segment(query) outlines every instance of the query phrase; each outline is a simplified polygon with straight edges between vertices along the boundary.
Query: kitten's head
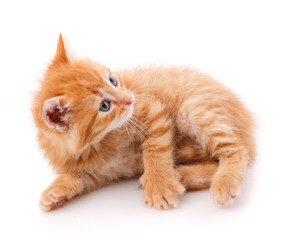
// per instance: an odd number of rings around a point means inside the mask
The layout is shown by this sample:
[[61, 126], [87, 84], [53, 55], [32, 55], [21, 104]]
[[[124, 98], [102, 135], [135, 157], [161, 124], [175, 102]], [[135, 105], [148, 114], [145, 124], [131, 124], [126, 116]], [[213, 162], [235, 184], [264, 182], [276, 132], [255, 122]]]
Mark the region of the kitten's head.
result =
[[122, 81], [106, 67], [88, 60], [81, 60], [73, 61], [68, 59], [63, 42], [62, 36], [60, 35], [55, 57], [49, 67], [41, 84], [40, 90], [36, 95], [33, 110], [34, 118], [37, 126], [40, 130], [40, 134], [44, 135], [57, 143], [60, 141], [66, 141], [66, 145], [74, 151], [79, 151], [89, 144], [99, 141], [109, 132], [121, 126], [125, 121], [131, 117], [133, 110], [134, 96], [126, 87]]

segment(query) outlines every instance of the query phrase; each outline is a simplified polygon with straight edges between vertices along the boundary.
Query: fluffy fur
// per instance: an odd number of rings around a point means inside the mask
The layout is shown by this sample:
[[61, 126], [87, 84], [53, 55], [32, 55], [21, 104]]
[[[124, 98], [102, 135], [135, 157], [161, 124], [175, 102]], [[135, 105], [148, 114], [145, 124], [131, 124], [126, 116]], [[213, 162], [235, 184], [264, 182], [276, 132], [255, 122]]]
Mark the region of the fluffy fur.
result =
[[[187, 68], [170, 68], [156, 67], [142, 68], [112, 73], [109, 68], [87, 60], [69, 60], [60, 34], [56, 54], [43, 79], [33, 105], [33, 113], [38, 132], [39, 142], [51, 164], [59, 176], [43, 193], [40, 202], [41, 209], [50, 210], [62, 206], [64, 202], [80, 194], [94, 190], [104, 185], [122, 178], [128, 178], [141, 175], [140, 182], [144, 190], [143, 202], [160, 210], [175, 207], [178, 203], [177, 194], [182, 194], [186, 190], [210, 189], [214, 201], [220, 204], [231, 202], [238, 194], [247, 166], [254, 158], [254, 141], [252, 136], [253, 126], [251, 115], [235, 95], [221, 84], [213, 80], [209, 76]], [[110, 110], [100, 111], [104, 100], [110, 103]], [[115, 87], [110, 80], [111, 76], [118, 81]]]

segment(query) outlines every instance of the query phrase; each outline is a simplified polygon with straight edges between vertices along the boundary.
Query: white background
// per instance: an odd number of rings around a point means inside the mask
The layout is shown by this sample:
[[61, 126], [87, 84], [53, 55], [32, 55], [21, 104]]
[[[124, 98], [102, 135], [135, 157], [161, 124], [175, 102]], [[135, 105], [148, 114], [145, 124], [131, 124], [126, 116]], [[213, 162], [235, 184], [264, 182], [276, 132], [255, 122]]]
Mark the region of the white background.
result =
[[[180, 1], [145, 1], [34, 1], [0, 1], [0, 146], [1, 150], [0, 177], [0, 239], [79, 239], [158, 239], [247, 239], [260, 238], [288, 239], [288, 217], [289, 211], [288, 184], [289, 92], [289, 12], [288, 1]], [[110, 185], [92, 193], [76, 199], [61, 209], [50, 213], [44, 213], [39, 210], [38, 203], [41, 192], [45, 189], [55, 176], [39, 148], [36, 139], [36, 132], [30, 111], [32, 94], [55, 52], [57, 39], [60, 32], [64, 34], [75, 57], [87, 57], [100, 62], [114, 69], [150, 64], [185, 65], [199, 69], [211, 75], [236, 92], [256, 116], [258, 127], [257, 135], [258, 149], [257, 161], [249, 170], [241, 190], [241, 194], [232, 207], [221, 207], [214, 204], [210, 198], [209, 191], [188, 193], [181, 197], [179, 206], [176, 210], [159, 211], [145, 207], [141, 202], [142, 192], [136, 179]]]

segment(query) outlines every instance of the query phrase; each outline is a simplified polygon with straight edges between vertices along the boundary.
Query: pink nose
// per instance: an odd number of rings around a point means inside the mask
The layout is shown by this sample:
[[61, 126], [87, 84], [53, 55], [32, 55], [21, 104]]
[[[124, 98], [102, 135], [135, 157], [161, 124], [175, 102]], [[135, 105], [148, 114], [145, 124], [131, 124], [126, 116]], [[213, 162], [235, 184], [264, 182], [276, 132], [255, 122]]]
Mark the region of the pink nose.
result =
[[128, 105], [131, 105], [133, 102], [133, 96], [131, 95], [129, 95], [124, 102]]
[[117, 96], [117, 101], [120, 103], [124, 104], [129, 105], [133, 104], [134, 100], [134, 96], [132, 94], [126, 93], [122, 93]]

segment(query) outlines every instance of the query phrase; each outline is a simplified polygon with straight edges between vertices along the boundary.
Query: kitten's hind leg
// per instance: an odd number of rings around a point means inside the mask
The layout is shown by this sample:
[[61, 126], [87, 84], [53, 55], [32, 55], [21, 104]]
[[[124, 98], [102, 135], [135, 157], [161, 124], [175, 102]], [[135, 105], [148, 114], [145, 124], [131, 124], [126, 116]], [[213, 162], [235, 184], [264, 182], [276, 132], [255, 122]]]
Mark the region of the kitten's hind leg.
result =
[[177, 140], [177, 144], [174, 153], [174, 159], [176, 164], [191, 164], [202, 163], [214, 160], [216, 160], [217, 159], [212, 159], [211, 154], [210, 156], [209, 152], [204, 149], [200, 145], [192, 144], [192, 139], [185, 140], [181, 139], [182, 140]]
[[231, 202], [238, 194], [249, 160], [248, 151], [244, 144], [245, 140], [241, 138], [243, 129], [238, 129], [239, 124], [224, 106], [221, 102], [217, 102], [213, 95], [211, 100], [209, 97], [200, 103], [200, 99], [187, 99], [182, 105], [179, 111], [177, 119], [177, 125], [180, 132], [184, 133], [196, 138], [197, 142], [212, 155], [213, 158], [217, 158], [219, 161], [219, 166], [213, 178], [212, 183], [210, 188], [213, 200], [220, 204], [225, 204]]
[[100, 186], [100, 182], [92, 174], [85, 173], [81, 174], [61, 174], [42, 194], [40, 202], [40, 208], [45, 211], [49, 211], [63, 206], [64, 203], [72, 198], [85, 192], [88, 192], [93, 190]]
[[181, 178], [181, 182], [188, 192], [189, 191], [193, 191], [197, 190], [208, 189], [211, 185], [214, 175], [216, 172], [218, 167], [218, 163], [211, 162], [207, 162], [207, 163], [196, 164], [190, 165], [182, 165], [176, 168], [177, 172], [180, 174]]

